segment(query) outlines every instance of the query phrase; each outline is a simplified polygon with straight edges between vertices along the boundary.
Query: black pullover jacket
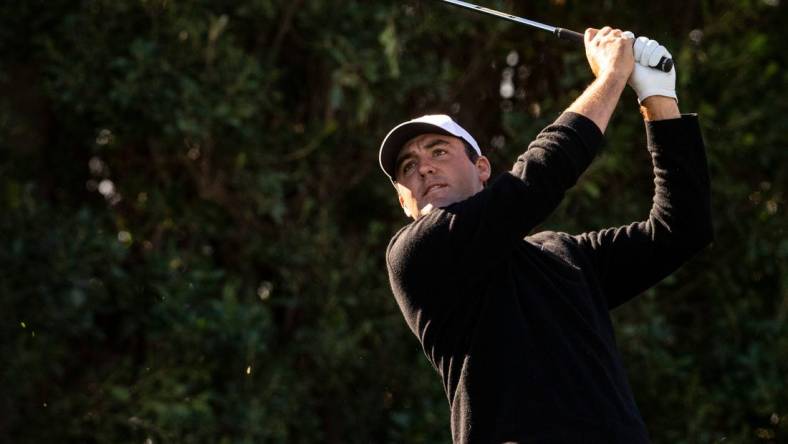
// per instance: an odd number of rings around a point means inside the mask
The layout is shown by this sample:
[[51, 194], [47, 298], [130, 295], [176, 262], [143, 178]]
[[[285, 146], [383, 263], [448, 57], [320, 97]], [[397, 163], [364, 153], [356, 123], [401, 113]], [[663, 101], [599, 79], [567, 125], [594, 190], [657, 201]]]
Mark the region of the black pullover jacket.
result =
[[511, 171], [498, 176], [480, 192], [466, 200], [435, 210], [402, 228], [392, 239], [387, 250], [387, 263], [392, 291], [410, 329], [418, 338], [427, 357], [441, 377], [450, 404], [452, 437], [455, 443], [646, 443], [649, 437], [630, 388], [614, 336], [609, 311], [660, 281], [712, 240], [709, 182], [703, 143], [695, 114], [679, 118], [645, 123], [655, 178], [653, 205], [646, 221], [575, 235], [548, 231], [525, 237], [546, 218], [591, 162], [604, 137], [596, 125], [584, 116], [567, 112], [543, 130], [518, 159]]

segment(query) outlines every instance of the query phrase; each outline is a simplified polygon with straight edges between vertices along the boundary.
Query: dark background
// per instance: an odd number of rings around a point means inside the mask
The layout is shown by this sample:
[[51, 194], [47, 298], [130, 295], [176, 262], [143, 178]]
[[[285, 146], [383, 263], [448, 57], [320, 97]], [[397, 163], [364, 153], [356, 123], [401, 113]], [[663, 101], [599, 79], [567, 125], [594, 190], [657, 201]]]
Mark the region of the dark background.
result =
[[[1, 3], [0, 18], [0, 441], [106, 443], [448, 443], [448, 405], [439, 381], [401, 317], [389, 291], [383, 256], [389, 237], [407, 221], [396, 203], [395, 192], [377, 166], [377, 145], [388, 130], [400, 121], [430, 112], [450, 112], [480, 141], [498, 172], [504, 171], [540, 129], [553, 120], [592, 79], [582, 50], [539, 31], [428, 1], [33, 0]], [[655, 38], [668, 47], [676, 61], [681, 110], [699, 113], [711, 167], [716, 242], [671, 277], [612, 314], [636, 397], [655, 443], [788, 442], [788, 218], [786, 214], [788, 81], [788, 15], [782, 0], [692, 0], [649, 2], [489, 1], [483, 4], [572, 29], [610, 24]], [[607, 132], [605, 150], [544, 227], [577, 232], [644, 219], [653, 187], [636, 97], [627, 90]]]

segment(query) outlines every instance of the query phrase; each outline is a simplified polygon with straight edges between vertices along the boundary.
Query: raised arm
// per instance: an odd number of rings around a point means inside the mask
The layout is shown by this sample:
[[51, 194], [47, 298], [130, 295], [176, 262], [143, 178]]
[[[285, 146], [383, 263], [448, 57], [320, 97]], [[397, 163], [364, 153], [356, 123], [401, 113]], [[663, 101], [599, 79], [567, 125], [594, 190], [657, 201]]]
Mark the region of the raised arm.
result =
[[[529, 186], [531, 194], [520, 203], [528, 206], [527, 220], [522, 223], [518, 238], [522, 237], [544, 220], [561, 201], [566, 191], [573, 186], [592, 160], [598, 145], [634, 67], [632, 39], [619, 30], [605, 27], [599, 30], [590, 28], [585, 32], [586, 52], [589, 64], [596, 78], [555, 123], [544, 130], [530, 145], [528, 150], [519, 156], [511, 172]], [[589, 119], [594, 125], [588, 125]]]
[[703, 144], [696, 115], [684, 115], [677, 119], [649, 120], [645, 121], [649, 150], [652, 157], [655, 187], [652, 207], [646, 220], [619, 227], [585, 233], [574, 237], [584, 252], [605, 293], [609, 307], [613, 308], [634, 297], [671, 273], [713, 239], [711, 220], [709, 180]]
[[[653, 285], [676, 269], [690, 257], [713, 239], [710, 206], [710, 186], [703, 142], [696, 115], [680, 115], [675, 92], [675, 69], [668, 74], [638, 66], [629, 81], [637, 93], [646, 127], [648, 149], [652, 157], [655, 187], [652, 207], [646, 220], [625, 226], [586, 233], [573, 237], [589, 258], [591, 268], [600, 282], [610, 308], [616, 307]], [[640, 40], [641, 48], [635, 47], [635, 55], [648, 44], [658, 52], [660, 46]]]
[[587, 59], [596, 79], [586, 90], [567, 110], [585, 116], [594, 122], [603, 134], [621, 95], [634, 68], [634, 56], [632, 48], [632, 37], [617, 29], [612, 29], [606, 26], [598, 30], [593, 28], [587, 29], [584, 36]]

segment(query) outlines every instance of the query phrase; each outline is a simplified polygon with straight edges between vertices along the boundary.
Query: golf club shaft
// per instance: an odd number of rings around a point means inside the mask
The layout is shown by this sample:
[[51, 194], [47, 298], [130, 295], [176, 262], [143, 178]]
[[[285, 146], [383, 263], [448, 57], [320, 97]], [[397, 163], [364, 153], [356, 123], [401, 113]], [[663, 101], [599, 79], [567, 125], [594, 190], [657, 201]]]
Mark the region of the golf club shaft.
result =
[[[584, 35], [580, 33], [562, 28], [555, 27], [491, 9], [477, 5], [458, 0], [442, 0], [443, 2], [475, 11], [481, 13], [491, 15], [511, 21], [533, 27], [553, 33], [558, 38], [575, 42], [584, 45]], [[657, 65], [652, 68], [665, 72], [669, 72], [673, 66], [672, 58], [662, 57]]]

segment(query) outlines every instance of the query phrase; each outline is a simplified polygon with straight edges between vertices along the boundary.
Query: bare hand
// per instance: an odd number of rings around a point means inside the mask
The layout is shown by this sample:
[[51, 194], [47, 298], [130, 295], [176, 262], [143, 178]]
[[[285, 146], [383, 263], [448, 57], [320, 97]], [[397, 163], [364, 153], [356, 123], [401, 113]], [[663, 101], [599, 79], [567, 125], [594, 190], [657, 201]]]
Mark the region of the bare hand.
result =
[[620, 29], [613, 29], [606, 26], [601, 29], [588, 28], [584, 34], [586, 55], [592, 71], [598, 78], [602, 75], [613, 75], [624, 80], [628, 79], [633, 71], [634, 67], [633, 41], [631, 37], [624, 35]]

